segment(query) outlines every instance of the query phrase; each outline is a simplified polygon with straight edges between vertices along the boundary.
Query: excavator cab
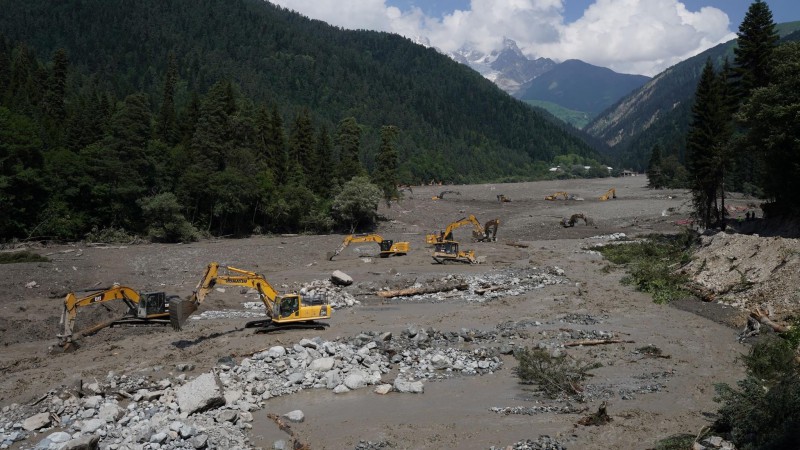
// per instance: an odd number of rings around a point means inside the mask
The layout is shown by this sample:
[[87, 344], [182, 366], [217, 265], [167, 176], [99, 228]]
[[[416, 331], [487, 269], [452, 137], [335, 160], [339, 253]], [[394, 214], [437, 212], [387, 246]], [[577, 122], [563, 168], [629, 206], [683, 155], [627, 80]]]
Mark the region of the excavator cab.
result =
[[137, 317], [147, 317], [156, 314], [163, 314], [168, 313], [169, 302], [165, 292], [152, 292], [148, 293], [142, 293], [137, 308]]
[[434, 251], [432, 256], [435, 262], [441, 264], [449, 262], [454, 262], [474, 264], [477, 263], [473, 250], [463, 251], [459, 249], [459, 243], [455, 241], [443, 241], [434, 244]]
[[392, 249], [392, 245], [394, 244], [394, 240], [384, 240], [380, 242], [379, 241], [380, 252], [381, 250], [380, 257], [388, 257]]

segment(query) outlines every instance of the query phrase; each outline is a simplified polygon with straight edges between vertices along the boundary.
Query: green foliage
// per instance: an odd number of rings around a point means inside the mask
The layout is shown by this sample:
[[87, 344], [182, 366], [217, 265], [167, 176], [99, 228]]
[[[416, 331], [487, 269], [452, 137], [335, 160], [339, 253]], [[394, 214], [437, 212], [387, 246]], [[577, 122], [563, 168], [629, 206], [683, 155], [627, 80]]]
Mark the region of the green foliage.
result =
[[772, 51], [777, 45], [779, 39], [773, 17], [768, 5], [763, 0], [756, 0], [750, 6], [738, 30], [738, 44], [734, 51], [737, 70], [740, 77], [740, 88], [745, 97], [754, 89], [769, 84], [772, 61]]
[[648, 184], [649, 187], [655, 189], [660, 189], [664, 187], [665, 183], [663, 176], [661, 165], [662, 165], [661, 150], [660, 145], [655, 145], [652, 150], [647, 170]]
[[28, 250], [21, 251], [17, 251], [8, 253], [4, 252], [0, 253], [0, 264], [28, 263], [29, 262], [49, 262], [50, 260], [43, 256]]
[[796, 194], [800, 189], [800, 129], [797, 124], [800, 105], [800, 43], [788, 43], [782, 45], [775, 50], [770, 84], [754, 91], [752, 96], [743, 104], [738, 117], [748, 132], [742, 141], [743, 153], [754, 155], [762, 165], [763, 171], [758, 181], [766, 197], [776, 203], [774, 210], [782, 215], [800, 216], [800, 199]]
[[383, 194], [379, 187], [371, 183], [366, 176], [354, 177], [343, 185], [341, 192], [333, 198], [332, 213], [337, 225], [353, 232], [360, 229], [371, 229], [377, 221], [377, 209]]
[[681, 287], [686, 280], [684, 276], [679, 275], [674, 272], [674, 268], [689, 261], [691, 249], [696, 242], [696, 236], [689, 232], [677, 235], [650, 235], [645, 241], [625, 244], [607, 245], [598, 249], [607, 259], [616, 264], [626, 265], [627, 274], [622, 280], [623, 284], [633, 285], [638, 290], [652, 294], [655, 303], [665, 303], [691, 295]]
[[695, 441], [695, 436], [690, 434], [677, 434], [661, 440], [657, 442], [653, 450], [691, 450]]
[[544, 109], [554, 116], [575, 127], [581, 130], [593, 118], [595, 114], [584, 111], [580, 111], [566, 108], [558, 104], [549, 101], [528, 99], [523, 101], [533, 106], [539, 107]]
[[89, 242], [115, 244], [127, 244], [136, 241], [136, 237], [122, 228], [108, 227], [100, 228], [96, 226], [92, 228], [92, 230], [85, 235], [85, 240]]
[[182, 212], [182, 207], [173, 193], [169, 192], [143, 198], [137, 201], [142, 210], [143, 217], [148, 225], [146, 231], [148, 237], [152, 240], [158, 242], [191, 242], [199, 239], [199, 233], [184, 216]]
[[718, 432], [724, 433], [742, 450], [794, 448], [795, 443], [800, 442], [800, 368], [795, 357], [795, 350], [787, 341], [768, 334], [755, 344], [744, 359], [747, 369], [747, 377], [737, 383], [737, 388], [733, 388], [726, 384], [715, 385], [716, 395], [715, 400], [721, 404], [715, 426]]
[[548, 396], [554, 398], [564, 395], [572, 395], [579, 394], [582, 390], [581, 385], [584, 380], [590, 376], [589, 371], [602, 365], [598, 363], [586, 363], [565, 355], [559, 356], [551, 356], [547, 351], [540, 349], [521, 348], [514, 351], [514, 356], [519, 365], [513, 370], [522, 383], [529, 384], [536, 384], [538, 388]]
[[373, 183], [377, 185], [383, 192], [384, 199], [389, 203], [389, 200], [398, 196], [397, 188], [398, 180], [397, 173], [398, 157], [394, 142], [399, 133], [398, 127], [390, 126], [384, 126], [381, 130], [381, 145], [376, 160], [377, 167], [372, 176]]

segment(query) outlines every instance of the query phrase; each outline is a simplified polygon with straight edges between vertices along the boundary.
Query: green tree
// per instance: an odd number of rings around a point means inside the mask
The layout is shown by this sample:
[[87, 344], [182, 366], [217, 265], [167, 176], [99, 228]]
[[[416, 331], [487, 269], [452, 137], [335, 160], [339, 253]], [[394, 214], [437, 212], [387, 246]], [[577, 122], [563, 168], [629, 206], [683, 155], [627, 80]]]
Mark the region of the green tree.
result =
[[156, 136], [164, 142], [173, 145], [178, 141], [179, 135], [179, 131], [174, 99], [176, 86], [178, 79], [178, 71], [176, 59], [174, 53], [170, 52], [168, 55], [167, 69], [165, 77], [162, 95], [162, 102], [155, 129]]
[[362, 129], [354, 117], [347, 117], [339, 122], [336, 139], [336, 146], [339, 156], [339, 162], [337, 168], [337, 174], [340, 180], [347, 181], [356, 176], [362, 176], [366, 174], [365, 170], [359, 159]]
[[371, 229], [377, 221], [377, 209], [383, 194], [379, 187], [371, 183], [366, 176], [357, 176], [344, 184], [341, 192], [334, 198], [332, 206], [332, 213], [337, 225], [347, 230], [351, 233], [357, 230]]
[[777, 45], [779, 38], [775, 28], [773, 17], [768, 5], [763, 0], [756, 0], [750, 6], [739, 28], [737, 46], [734, 51], [742, 98], [746, 98], [753, 89], [765, 86], [769, 83], [772, 52]]
[[662, 177], [661, 166], [662, 162], [661, 157], [661, 147], [657, 144], [652, 147], [650, 159], [647, 168], [648, 186], [651, 188], [656, 189], [660, 189], [665, 186]]
[[149, 238], [156, 242], [190, 242], [198, 239], [199, 234], [182, 213], [182, 207], [173, 193], [167, 192], [139, 199], [137, 202], [141, 208], [144, 219], [147, 224], [146, 233]]
[[704, 227], [709, 227], [715, 224], [721, 224], [724, 219], [724, 185], [725, 175], [731, 163], [728, 149], [731, 131], [730, 113], [723, 95], [721, 77], [716, 77], [710, 58], [704, 67], [697, 89], [692, 110], [692, 121], [687, 138], [687, 163], [690, 176], [690, 187], [692, 191], [695, 213]]
[[316, 153], [318, 160], [313, 177], [313, 179], [317, 182], [313, 184], [316, 188], [315, 192], [323, 198], [329, 198], [334, 187], [336, 187], [333, 171], [334, 167], [333, 158], [333, 147], [327, 127], [323, 125], [320, 128], [316, 140]]
[[782, 45], [775, 50], [774, 66], [772, 70], [772, 83], [765, 87], [755, 90], [749, 100], [742, 106], [738, 118], [747, 131], [743, 139], [743, 146], [746, 152], [763, 162], [765, 170], [760, 180], [764, 193], [774, 204], [772, 211], [775, 215], [787, 215], [800, 216], [800, 199], [797, 194], [800, 190], [800, 113], [800, 43], [793, 42]]
[[66, 51], [61, 47], [54, 54], [51, 68], [49, 74], [43, 105], [47, 128], [51, 137], [56, 139], [63, 133], [62, 124], [66, 117], [66, 103], [65, 105], [68, 62]]
[[318, 161], [314, 139], [314, 132], [308, 109], [303, 109], [298, 113], [292, 126], [289, 142], [289, 164], [297, 166], [289, 173], [297, 175], [299, 167], [299, 173], [303, 174], [303, 179], [295, 179], [290, 181], [300, 184], [307, 182], [312, 191], [316, 191], [318, 187], [317, 184], [324, 181], [313, 179]]
[[389, 203], [390, 199], [398, 197], [397, 187], [398, 181], [398, 154], [394, 142], [399, 133], [399, 129], [394, 126], [383, 126], [380, 133], [381, 141], [379, 151], [376, 160], [376, 169], [372, 177], [372, 182], [383, 190], [384, 199]]

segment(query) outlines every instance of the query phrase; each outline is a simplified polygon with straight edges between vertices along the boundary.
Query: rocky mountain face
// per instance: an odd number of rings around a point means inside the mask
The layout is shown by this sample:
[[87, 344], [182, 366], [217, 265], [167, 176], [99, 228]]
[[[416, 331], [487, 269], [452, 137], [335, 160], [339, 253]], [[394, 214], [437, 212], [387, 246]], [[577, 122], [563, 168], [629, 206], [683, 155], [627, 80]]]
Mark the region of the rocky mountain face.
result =
[[531, 59], [525, 56], [512, 39], [505, 39], [503, 48], [489, 53], [484, 53], [471, 47], [463, 47], [455, 52], [446, 53], [453, 59], [472, 68], [488, 79], [492, 81], [499, 87], [511, 95], [516, 97], [522, 88], [537, 77], [549, 71], [558, 64], [549, 58], [539, 58]]

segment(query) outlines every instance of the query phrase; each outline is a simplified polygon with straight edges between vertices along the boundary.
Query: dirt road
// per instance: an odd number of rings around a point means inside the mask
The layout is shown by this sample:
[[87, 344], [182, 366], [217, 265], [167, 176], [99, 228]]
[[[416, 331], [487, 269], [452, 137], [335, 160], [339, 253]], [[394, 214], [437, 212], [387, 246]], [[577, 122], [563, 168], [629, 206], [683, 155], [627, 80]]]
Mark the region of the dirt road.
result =
[[[512, 320], [523, 331], [513, 343], [518, 346], [547, 346], [599, 331], [632, 343], [564, 348], [568, 356], [603, 364], [586, 383], [586, 403], [572, 404], [574, 413], [507, 414], [490, 408], [565, 405], [535, 395], [531, 386], [520, 385], [514, 375], [515, 359], [502, 354], [503, 368], [490, 374], [426, 381], [424, 394], [376, 395], [370, 387], [342, 394], [318, 388], [267, 400], [264, 408], [255, 412], [249, 438], [252, 446], [270, 448], [276, 439], [287, 439], [265, 415], [301, 409], [307, 418], [292, 429], [315, 449], [353, 448], [360, 440], [383, 441], [408, 449], [489, 448], [549, 434], [571, 449], [642, 449], [671, 434], [696, 432], [710, 420], [704, 415], [715, 410], [713, 383], [737, 381], [743, 373], [734, 359], [746, 349], [736, 342], [734, 329], [677, 308], [653, 304], [649, 297], [619, 284], [621, 273], [587, 247], [613, 233], [637, 234], [678, 231], [677, 220], [687, 218], [689, 196], [683, 191], [648, 191], [645, 177], [461, 186], [414, 187], [401, 202], [381, 211], [386, 218], [377, 231], [385, 238], [411, 241], [411, 254], [382, 260], [375, 244], [351, 245], [333, 262], [325, 257], [341, 243], [342, 235], [263, 237], [235, 240], [216, 240], [180, 245], [123, 245], [91, 246], [86, 243], [33, 249], [52, 262], [5, 265], [0, 285], [0, 345], [0, 405], [30, 404], [50, 390], [105, 379], [108, 373], [170, 377], [179, 362], [195, 365], [189, 376], [207, 372], [223, 357], [238, 360], [275, 345], [291, 346], [304, 338], [354, 337], [362, 332], [391, 332], [398, 335], [412, 325], [446, 331], [470, 329], [494, 330]], [[335, 312], [327, 331], [299, 330], [265, 335], [242, 329], [244, 318], [194, 320], [180, 333], [166, 327], [115, 327], [85, 338], [75, 353], [51, 353], [65, 292], [73, 289], [122, 283], [141, 291], [162, 291], [183, 296], [190, 294], [207, 263], [213, 261], [259, 271], [279, 290], [291, 291], [310, 281], [328, 278], [338, 268], [353, 277], [356, 283], [345, 289], [361, 303]], [[566, 282], [479, 302], [466, 301], [456, 295], [440, 299], [382, 299], [373, 294], [376, 289], [405, 287], [455, 274], [480, 276], [533, 268], [562, 268]], [[482, 222], [499, 217], [498, 242], [471, 243], [468, 226], [454, 233], [464, 248], [471, 248], [486, 262], [478, 265], [433, 265], [423, 235], [471, 213]], [[243, 296], [235, 289], [214, 293], [200, 310], [242, 310]], [[574, 426], [580, 417], [594, 411], [604, 399], [614, 422], [600, 427]], [[97, 307], [94, 311], [80, 311], [78, 327], [121, 312]], [[594, 223], [562, 228], [559, 219], [583, 211]], [[564, 190], [585, 200], [544, 201], [545, 195]], [[655, 345], [669, 358], [646, 358], [635, 349]], [[603, 202], [597, 198], [613, 186], [618, 198]], [[461, 192], [436, 201], [430, 198], [445, 189]], [[33, 446], [37, 437], [14, 445]], [[499, 203], [496, 195], [503, 194], [512, 202]]]

